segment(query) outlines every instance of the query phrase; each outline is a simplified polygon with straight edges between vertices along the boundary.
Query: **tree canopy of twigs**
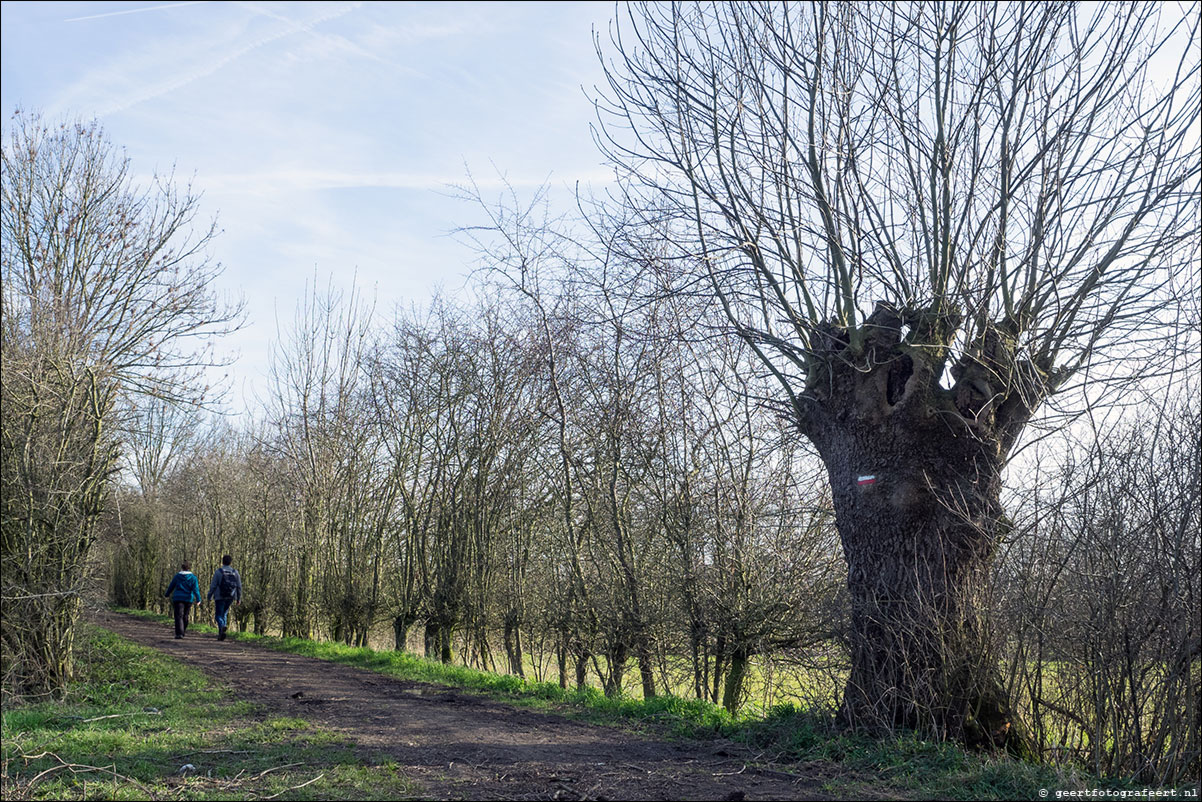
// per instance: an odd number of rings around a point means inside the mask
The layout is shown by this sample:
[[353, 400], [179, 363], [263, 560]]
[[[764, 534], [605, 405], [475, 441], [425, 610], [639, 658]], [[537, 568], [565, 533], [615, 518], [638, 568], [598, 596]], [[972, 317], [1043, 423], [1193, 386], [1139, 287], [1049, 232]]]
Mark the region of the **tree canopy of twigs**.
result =
[[1197, 7], [1176, 20], [1162, 4], [1039, 4], [915, 3], [881, 7], [850, 3], [809, 4], [632, 4], [602, 53], [610, 80], [598, 99], [600, 144], [624, 178], [620, 201], [646, 213], [677, 248], [684, 280], [702, 275], [729, 314], [735, 331], [755, 345], [788, 394], [803, 398], [815, 392], [824, 352], [822, 328], [834, 324], [847, 333], [847, 358], [856, 359], [875, 326], [867, 321], [878, 304], [889, 305], [908, 331], [904, 341], [935, 382], [946, 381], [945, 369], [968, 372], [991, 342], [1001, 341], [1011, 357], [985, 378], [1003, 405], [1016, 392], [1030, 409], [1103, 357], [1129, 364], [1123, 375], [1147, 370], [1149, 350], [1175, 318], [1172, 275], [1195, 264], [1197, 248], [1199, 72]]

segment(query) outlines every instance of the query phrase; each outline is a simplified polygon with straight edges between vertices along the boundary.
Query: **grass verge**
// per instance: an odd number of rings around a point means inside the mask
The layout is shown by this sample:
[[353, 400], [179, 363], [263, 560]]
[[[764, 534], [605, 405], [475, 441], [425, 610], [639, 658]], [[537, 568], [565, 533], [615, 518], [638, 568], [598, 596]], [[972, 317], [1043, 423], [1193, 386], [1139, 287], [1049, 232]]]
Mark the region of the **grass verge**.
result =
[[295, 799], [413, 799], [420, 791], [390, 764], [370, 765], [359, 758], [346, 740], [318, 730], [302, 719], [256, 716], [253, 706], [233, 699], [228, 690], [212, 683], [199, 671], [153, 649], [135, 644], [83, 621], [77, 632], [76, 678], [63, 701], [5, 705], [2, 716], [0, 794], [3, 799], [187, 799], [192, 800]]
[[[827, 775], [826, 790], [839, 798], [913, 797], [923, 799], [1054, 799], [1060, 794], [1096, 791], [1096, 795], [1137, 799], [1187, 798], [1184, 789], [1151, 789], [1133, 782], [1093, 777], [1068, 766], [1060, 768], [1021, 762], [1007, 757], [967, 752], [949, 743], [928, 742], [908, 734], [879, 739], [840, 732], [828, 718], [787, 705], [774, 708], [765, 716], [732, 716], [723, 708], [704, 701], [668, 696], [647, 699], [609, 698], [595, 688], [577, 690], [425, 659], [409, 653], [350, 647], [338, 643], [238, 633], [235, 638], [280, 651], [342, 663], [399, 678], [461, 688], [522, 706], [541, 708], [603, 724], [617, 724], [661, 736], [700, 739], [723, 737], [752, 746], [768, 760], [806, 765], [807, 772]], [[125, 613], [169, 624], [170, 617], [140, 610], [120, 609]]]

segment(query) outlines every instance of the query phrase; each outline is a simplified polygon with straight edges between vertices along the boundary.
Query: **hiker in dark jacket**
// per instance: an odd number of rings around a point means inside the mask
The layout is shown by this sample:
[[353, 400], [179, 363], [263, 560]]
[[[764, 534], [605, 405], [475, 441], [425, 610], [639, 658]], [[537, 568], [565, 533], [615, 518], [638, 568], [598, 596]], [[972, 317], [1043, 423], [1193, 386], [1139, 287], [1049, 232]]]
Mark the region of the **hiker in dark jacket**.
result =
[[191, 605], [202, 601], [197, 578], [190, 570], [190, 562], [181, 562], [180, 570], [172, 579], [164, 595], [172, 597], [176, 639], [183, 638], [189, 623], [189, 616]]
[[218, 628], [218, 640], [226, 640], [227, 614], [231, 604], [240, 603], [242, 592], [241, 580], [237, 570], [232, 567], [232, 556], [227, 554], [222, 557], [222, 566], [216, 570], [212, 579], [208, 593], [208, 598], [214, 600], [215, 606], [215, 617]]

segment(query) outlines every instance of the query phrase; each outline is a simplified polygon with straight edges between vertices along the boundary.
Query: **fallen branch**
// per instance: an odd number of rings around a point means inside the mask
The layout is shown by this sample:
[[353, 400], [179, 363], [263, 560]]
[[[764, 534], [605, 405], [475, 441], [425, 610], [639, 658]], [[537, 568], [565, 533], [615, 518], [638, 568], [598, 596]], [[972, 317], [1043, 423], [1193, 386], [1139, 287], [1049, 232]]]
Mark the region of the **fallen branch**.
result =
[[85, 723], [108, 719], [132, 716], [141, 715], [162, 715], [160, 711], [137, 711], [137, 712], [122, 714], [112, 714], [83, 719], [81, 723]]
[[738, 775], [744, 773], [747, 769], [747, 764], [744, 764], [741, 769], [737, 771], [729, 772], [714, 772], [712, 776], [718, 777], [723, 776], [733, 776]]
[[221, 753], [238, 754], [250, 754], [252, 750], [213, 749], [215, 750], [194, 750], [177, 754], [172, 756], [171, 760], [181, 759], [186, 756], [194, 754], [217, 754]]
[[273, 799], [284, 793], [297, 790], [311, 784], [324, 777], [324, 772], [311, 779], [299, 785], [288, 788], [269, 796], [263, 797], [261, 799], [268, 800]]
[[271, 772], [292, 767], [303, 765], [302, 763], [291, 763], [267, 769], [255, 776], [247, 779], [247, 781], [252, 781], [260, 778]]
[[27, 755], [23, 753], [19, 756], [23, 759], [30, 760], [51, 757], [59, 761], [60, 765], [44, 770], [33, 777], [24, 788], [28, 793], [41, 779], [57, 771], [65, 769], [74, 774], [82, 774], [94, 772], [109, 774], [115, 779], [121, 780], [134, 786], [145, 793], [152, 800], [159, 799], [152, 790], [130, 777], [116, 772], [114, 766], [102, 767], [80, 764], [68, 763], [56, 754], [49, 752], [43, 752], [36, 755]]

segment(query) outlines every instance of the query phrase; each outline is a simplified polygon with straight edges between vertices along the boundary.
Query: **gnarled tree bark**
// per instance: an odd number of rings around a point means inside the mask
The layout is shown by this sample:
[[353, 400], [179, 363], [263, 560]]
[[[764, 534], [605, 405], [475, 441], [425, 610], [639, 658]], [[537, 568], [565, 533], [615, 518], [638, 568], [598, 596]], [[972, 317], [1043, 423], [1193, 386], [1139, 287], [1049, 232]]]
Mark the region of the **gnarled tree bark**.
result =
[[829, 473], [838, 529], [847, 563], [852, 612], [851, 668], [840, 717], [850, 726], [876, 731], [911, 727], [981, 745], [1004, 746], [1017, 753], [1027, 752], [1026, 740], [1008, 708], [980, 601], [989, 565], [1008, 523], [1000, 501], [1001, 473], [1007, 452], [1034, 404], [1050, 387], [1044, 373], [1018, 360], [998, 332], [989, 336], [948, 371], [957, 378], [949, 388], [939, 383], [946, 349], [938, 344], [956, 326], [930, 310], [906, 313], [882, 302], [866, 322], [867, 336], [857, 349], [846, 331], [832, 324], [816, 331], [814, 357], [822, 361], [804, 394], [798, 396], [797, 420], [802, 433], [814, 443]]

